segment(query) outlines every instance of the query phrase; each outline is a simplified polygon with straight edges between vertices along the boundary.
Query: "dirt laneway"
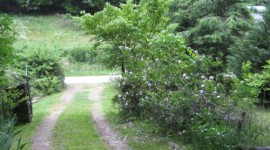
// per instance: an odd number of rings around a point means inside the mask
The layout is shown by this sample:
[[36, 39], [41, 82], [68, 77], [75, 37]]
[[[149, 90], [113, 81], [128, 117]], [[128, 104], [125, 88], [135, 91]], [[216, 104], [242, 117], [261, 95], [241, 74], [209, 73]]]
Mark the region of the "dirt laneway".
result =
[[83, 85], [82, 85], [76, 84], [78, 85], [72, 85], [68, 86], [67, 90], [64, 92], [61, 98], [61, 103], [57, 105], [49, 111], [51, 111], [51, 114], [44, 119], [43, 123], [39, 126], [38, 130], [33, 138], [33, 144], [32, 149], [35, 150], [48, 150], [51, 148], [51, 144], [50, 140], [52, 136], [52, 132], [58, 119], [60, 115], [69, 104], [73, 101], [74, 97], [75, 94], [80, 91], [83, 87]]
[[51, 150], [51, 144], [52, 132], [58, 119], [60, 115], [65, 109], [74, 99], [75, 94], [81, 91], [85, 85], [90, 85], [91, 89], [89, 95], [89, 99], [94, 102], [91, 108], [91, 113], [97, 129], [99, 132], [101, 137], [108, 146], [113, 150], [129, 150], [129, 148], [125, 142], [125, 141], [121, 140], [118, 136], [113, 130], [107, 122], [103, 114], [101, 104], [103, 87], [102, 83], [109, 82], [113, 79], [120, 77], [118, 76], [90, 76], [86, 77], [68, 77], [64, 80], [68, 86], [67, 90], [64, 92], [61, 98], [61, 103], [56, 106], [50, 110], [51, 114], [45, 118], [43, 122], [38, 128], [38, 130], [32, 140], [34, 145], [32, 146], [33, 150]]

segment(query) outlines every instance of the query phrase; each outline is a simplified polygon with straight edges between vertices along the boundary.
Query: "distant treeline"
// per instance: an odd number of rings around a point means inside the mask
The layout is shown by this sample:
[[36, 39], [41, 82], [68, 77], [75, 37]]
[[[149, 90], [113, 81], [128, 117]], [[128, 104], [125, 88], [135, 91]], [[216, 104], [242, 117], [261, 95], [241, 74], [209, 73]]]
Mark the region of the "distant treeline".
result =
[[119, 5], [120, 3], [126, 1], [124, 0], [0, 0], [0, 12], [22, 13], [64, 13], [79, 14], [81, 10], [85, 10], [87, 12], [93, 13], [102, 9], [103, 7], [107, 2], [114, 5]]
[[[126, 1], [127, 0], [0, 0], [0, 12], [22, 13], [64, 13], [79, 14], [83, 9], [87, 12], [92, 13], [96, 12], [102, 9], [107, 2], [113, 5], [114, 5], [118, 6], [122, 1], [122, 3]], [[262, 4], [267, 2], [269, 0], [250, 0], [255, 4]], [[140, 0], [134, 0], [137, 4]], [[219, 0], [222, 1], [224, 0]]]

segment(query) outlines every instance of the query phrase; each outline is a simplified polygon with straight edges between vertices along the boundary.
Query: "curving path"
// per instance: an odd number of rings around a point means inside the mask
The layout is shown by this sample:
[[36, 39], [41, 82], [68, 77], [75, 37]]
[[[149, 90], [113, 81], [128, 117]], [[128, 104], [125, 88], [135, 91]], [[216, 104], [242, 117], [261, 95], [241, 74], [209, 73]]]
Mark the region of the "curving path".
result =
[[32, 140], [33, 144], [32, 149], [35, 150], [51, 150], [51, 144], [52, 132], [58, 119], [60, 115], [65, 109], [74, 99], [74, 95], [82, 90], [85, 85], [91, 85], [91, 89], [89, 95], [89, 99], [94, 102], [91, 108], [92, 116], [101, 137], [112, 150], [129, 150], [129, 148], [125, 142], [119, 138], [119, 137], [108, 124], [103, 114], [101, 106], [102, 95], [103, 87], [102, 83], [109, 82], [114, 79], [121, 77], [115, 74], [114, 76], [97, 76], [75, 77], [66, 77], [65, 82], [68, 86], [67, 90], [63, 94], [61, 98], [61, 103], [57, 105], [51, 109], [51, 114], [44, 119], [43, 123], [39, 126], [37, 131], [35, 135]]

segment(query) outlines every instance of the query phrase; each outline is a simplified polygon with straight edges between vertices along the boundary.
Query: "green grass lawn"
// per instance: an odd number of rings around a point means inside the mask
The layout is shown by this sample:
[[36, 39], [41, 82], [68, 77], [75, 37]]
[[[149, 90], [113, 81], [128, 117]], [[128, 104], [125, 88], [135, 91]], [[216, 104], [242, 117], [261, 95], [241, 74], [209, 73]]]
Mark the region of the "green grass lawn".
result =
[[[36, 103], [33, 104], [33, 119], [31, 123], [26, 124], [17, 126], [16, 129], [17, 130], [22, 130], [22, 131], [17, 137], [15, 140], [18, 140], [19, 137], [21, 137], [22, 143], [27, 143], [26, 147], [24, 148], [27, 150], [31, 149], [32, 145], [32, 138], [34, 135], [36, 131], [38, 126], [42, 123], [43, 119], [48, 115], [49, 115], [50, 111], [49, 109], [53, 107], [55, 105], [60, 102], [60, 97], [62, 93], [58, 93], [50, 96], [45, 97], [41, 99]], [[15, 149], [17, 142], [15, 142], [12, 149]]]
[[261, 108], [256, 108], [255, 111], [256, 115], [259, 120], [264, 121], [262, 122], [261, 123], [267, 126], [270, 124], [270, 109], [269, 108], [265, 109]]
[[135, 122], [123, 122], [119, 115], [119, 112], [116, 105], [113, 105], [112, 100], [112, 99], [117, 93], [117, 91], [113, 88], [112, 84], [106, 84], [106, 87], [103, 93], [104, 94], [103, 109], [109, 122], [115, 130], [119, 133], [122, 138], [127, 137], [129, 146], [134, 150], [168, 150], [173, 149], [174, 144], [178, 144], [180, 150], [189, 149], [184, 146], [179, 139], [175, 139], [171, 137], [161, 136], [153, 133], [152, 131], [153, 127], [151, 125], [139, 121]]
[[63, 59], [62, 62], [66, 76], [76, 76], [99, 75], [109, 74], [116, 71], [113, 70], [109, 70], [101, 65], [92, 65], [85, 63], [75, 63], [68, 60], [69, 51], [82, 47], [88, 47], [91, 43], [91, 36], [87, 35], [84, 31], [80, 29], [79, 24], [74, 22], [71, 18], [65, 15], [46, 15], [40, 16], [16, 15], [12, 16], [13, 21], [13, 25], [17, 33], [17, 39], [14, 46], [17, 51], [25, 51], [30, 52], [34, 50], [44, 49], [53, 51], [56, 53], [60, 53]]
[[270, 123], [270, 109], [268, 108], [261, 108], [257, 107], [259, 108], [255, 108], [255, 112], [254, 112], [256, 116], [256, 120], [255, 120], [258, 125], [259, 129], [260, 127], [262, 131], [261, 132], [259, 139], [262, 144], [262, 145], [269, 146], [270, 144], [270, 125], [269, 127]]
[[14, 46], [18, 50], [22, 49], [22, 48], [26, 47], [26, 49], [38, 49], [41, 47], [45, 47], [48, 49], [65, 52], [69, 50], [73, 49], [82, 45], [87, 45], [91, 39], [85, 35], [84, 31], [80, 30], [78, 25], [74, 23], [69, 19], [63, 15], [59, 15], [37, 16], [32, 16], [21, 15], [17, 16], [12, 16], [17, 34], [17, 40]]
[[77, 94], [73, 103], [61, 114], [54, 130], [53, 137], [53, 149], [58, 150], [62, 149], [64, 150], [68, 149], [72, 150], [76, 149], [91, 150], [106, 150], [107, 148], [103, 143], [96, 130], [94, 126], [94, 124], [91, 118], [90, 109], [91, 102], [88, 98], [88, 92], [83, 92]]

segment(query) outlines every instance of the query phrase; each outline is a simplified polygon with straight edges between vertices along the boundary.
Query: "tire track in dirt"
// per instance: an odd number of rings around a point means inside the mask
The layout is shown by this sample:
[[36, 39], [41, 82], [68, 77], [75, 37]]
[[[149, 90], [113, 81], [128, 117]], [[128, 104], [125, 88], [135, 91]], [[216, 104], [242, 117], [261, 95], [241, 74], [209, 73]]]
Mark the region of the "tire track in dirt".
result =
[[79, 84], [75, 84], [77, 85], [69, 85], [67, 89], [63, 94], [61, 98], [61, 103], [58, 104], [51, 109], [50, 110], [51, 114], [45, 118], [40, 126], [39, 126], [37, 131], [32, 140], [33, 143], [32, 148], [34, 150], [50, 150], [51, 148], [51, 146], [52, 132], [58, 119], [60, 115], [65, 109], [74, 99], [75, 94], [79, 92], [83, 87], [83, 85]]
[[104, 86], [101, 84], [92, 84], [92, 88], [90, 89], [89, 98], [93, 103], [91, 109], [92, 116], [95, 123], [97, 129], [101, 137], [112, 150], [130, 150], [130, 149], [126, 143], [122, 140], [120, 138], [114, 130], [112, 129], [104, 116], [104, 114], [102, 110], [102, 93]]

